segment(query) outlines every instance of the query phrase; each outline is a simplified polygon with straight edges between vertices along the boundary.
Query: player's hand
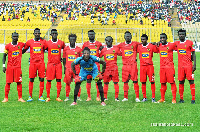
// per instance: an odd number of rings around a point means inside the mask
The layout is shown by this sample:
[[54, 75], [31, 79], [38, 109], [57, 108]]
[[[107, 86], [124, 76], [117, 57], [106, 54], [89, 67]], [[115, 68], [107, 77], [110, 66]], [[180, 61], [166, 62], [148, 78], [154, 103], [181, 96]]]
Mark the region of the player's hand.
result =
[[196, 65], [193, 65], [192, 69], [193, 73], [196, 69]]
[[6, 70], [6, 67], [3, 67], [3, 71], [5, 74]]
[[80, 82], [81, 82], [81, 77], [77, 75], [75, 75], [74, 81], [75, 83]]

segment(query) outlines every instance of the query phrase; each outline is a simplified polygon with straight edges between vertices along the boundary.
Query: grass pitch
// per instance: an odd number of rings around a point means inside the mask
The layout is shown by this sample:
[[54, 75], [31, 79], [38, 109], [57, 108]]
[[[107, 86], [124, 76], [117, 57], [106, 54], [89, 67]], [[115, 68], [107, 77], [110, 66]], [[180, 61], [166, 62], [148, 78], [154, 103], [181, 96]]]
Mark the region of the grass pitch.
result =
[[[121, 57], [118, 58], [118, 63], [120, 75], [119, 90], [120, 90], [119, 94], [120, 102], [115, 102], [114, 99], [114, 86], [112, 82], [110, 82], [108, 93], [108, 101], [106, 101], [107, 107], [100, 106], [100, 102], [96, 102], [96, 87], [93, 81], [91, 91], [92, 101], [86, 103], [87, 94], [85, 85], [85, 81], [81, 86], [82, 87], [81, 96], [82, 102], [78, 101], [78, 106], [69, 106], [73, 101], [73, 95], [74, 83], [71, 84], [70, 101], [66, 102], [56, 102], [56, 81], [52, 80], [51, 97], [51, 101], [47, 103], [38, 101], [39, 91], [39, 78], [35, 78], [33, 93], [33, 102], [22, 103], [17, 101], [18, 96], [17, 93], [16, 83], [12, 83], [9, 95], [9, 102], [5, 103], [0, 103], [0, 131], [181, 131], [198, 131], [200, 128], [200, 118], [199, 113], [200, 109], [199, 88], [200, 85], [199, 80], [200, 76], [199, 69], [200, 53], [196, 53], [197, 63], [197, 69], [195, 73], [196, 95], [196, 105], [191, 105], [191, 97], [189, 84], [186, 80], [184, 96], [185, 104], [171, 104], [172, 96], [171, 91], [171, 87], [168, 83], [168, 88], [166, 94], [166, 103], [160, 104], [151, 104], [151, 92], [150, 83], [147, 81], [147, 95], [148, 101], [144, 103], [135, 103], [135, 95], [132, 82], [129, 82], [129, 102], [121, 102], [123, 98], [123, 84], [121, 81], [121, 72], [122, 66]], [[23, 99], [27, 100], [29, 95], [28, 89], [29, 79], [29, 67], [28, 62], [29, 58], [29, 54], [24, 54], [22, 58]], [[159, 55], [155, 54], [153, 60], [154, 62], [156, 86], [156, 100], [160, 99], [159, 67]], [[0, 98], [2, 101], [4, 97], [5, 75], [1, 70], [0, 83]], [[174, 59], [176, 74], [176, 84], [178, 90], [177, 71], [177, 53], [174, 53]], [[62, 81], [61, 99], [65, 100], [65, 83]], [[140, 91], [140, 99], [142, 99], [141, 84], [139, 81]], [[45, 88], [43, 96], [46, 97], [46, 79], [45, 82]], [[179, 94], [177, 90], [177, 103], [179, 100]], [[47, 62], [47, 54], [45, 54], [45, 62]], [[0, 58], [2, 58], [4, 54], [0, 54]], [[2, 65], [1, 61], [0, 65]]]

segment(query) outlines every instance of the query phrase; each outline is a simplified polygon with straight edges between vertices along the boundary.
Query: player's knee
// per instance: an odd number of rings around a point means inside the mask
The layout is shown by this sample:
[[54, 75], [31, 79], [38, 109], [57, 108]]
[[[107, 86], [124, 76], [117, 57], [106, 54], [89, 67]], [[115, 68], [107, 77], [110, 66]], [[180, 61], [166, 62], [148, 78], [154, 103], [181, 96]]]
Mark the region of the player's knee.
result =
[[156, 82], [151, 82], [151, 84], [154, 84]]
[[142, 84], [146, 84], [146, 82], [142, 82]]
[[87, 83], [91, 83], [92, 79], [87, 79]]
[[133, 81], [133, 83], [137, 83], [139, 81]]
[[[108, 85], [109, 83], [110, 82], [105, 82], [103, 83]], [[115, 83], [115, 82], [114, 81], [114, 83]]]
[[44, 78], [39, 78], [40, 83], [41, 82], [44, 82]]
[[118, 82], [114, 82], [114, 84], [118, 84]]
[[129, 80], [125, 82], [123, 83], [128, 83], [129, 81]]
[[61, 82], [61, 79], [56, 79], [56, 82]]
[[51, 82], [53, 80], [48, 80], [46, 81]]
[[34, 82], [34, 78], [30, 78], [30, 82]]
[[190, 85], [191, 84], [194, 84], [194, 80], [189, 80]]
[[179, 84], [184, 84], [185, 81], [179, 81]]

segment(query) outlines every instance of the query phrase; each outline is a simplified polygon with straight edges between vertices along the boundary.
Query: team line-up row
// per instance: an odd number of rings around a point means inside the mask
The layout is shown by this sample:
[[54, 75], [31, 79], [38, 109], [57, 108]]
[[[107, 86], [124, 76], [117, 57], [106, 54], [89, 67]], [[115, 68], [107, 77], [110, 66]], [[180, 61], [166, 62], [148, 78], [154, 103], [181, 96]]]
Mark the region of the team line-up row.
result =
[[[73, 80], [75, 81], [74, 98], [74, 102], [70, 105], [77, 105], [76, 100], [80, 100], [80, 88], [81, 82], [87, 80], [86, 87], [88, 96], [86, 101], [91, 101], [91, 96], [90, 92], [92, 79], [96, 82], [97, 96], [96, 100], [101, 102], [102, 107], [106, 105], [104, 101], [107, 100], [108, 85], [111, 80], [114, 82], [115, 96], [115, 101], [120, 101], [118, 97], [119, 91], [119, 87], [118, 83], [119, 81], [117, 61], [117, 55], [122, 56], [122, 60], [123, 64], [122, 69], [122, 82], [124, 82], [123, 91], [124, 89], [124, 99], [121, 101], [128, 101], [128, 92], [129, 88], [128, 84], [129, 80], [133, 81], [136, 97], [135, 102], [143, 102], [147, 101], [146, 92], [146, 87], [147, 75], [151, 84], [152, 96], [152, 103], [161, 103], [165, 102], [165, 93], [167, 88], [166, 84], [167, 82], [171, 84], [172, 97], [172, 103], [176, 104], [176, 98], [177, 88], [175, 82], [175, 73], [173, 59], [173, 51], [176, 50], [178, 54], [178, 74], [180, 99], [179, 103], [184, 103], [183, 96], [185, 79], [189, 80], [192, 98], [191, 103], [195, 105], [195, 95], [194, 72], [196, 69], [196, 61], [195, 50], [193, 47], [193, 42], [189, 40], [186, 40], [186, 31], [181, 29], [177, 32], [180, 40], [173, 43], [167, 42], [167, 35], [164, 33], [160, 34], [160, 42], [152, 44], [153, 43], [147, 43], [148, 37], [145, 33], [141, 37], [141, 43], [132, 40], [132, 34], [127, 30], [124, 35], [125, 42], [121, 43], [118, 45], [113, 45], [113, 39], [110, 35], [105, 38], [106, 46], [102, 46], [101, 42], [95, 41], [95, 33], [92, 29], [88, 31], [88, 36], [89, 40], [83, 44], [82, 49], [76, 45], [76, 40], [77, 36], [75, 34], [71, 34], [68, 36], [70, 45], [65, 47], [65, 43], [57, 38], [58, 34], [57, 29], [52, 29], [51, 32], [52, 40], [46, 41], [40, 37], [40, 29], [36, 28], [34, 31], [34, 38], [26, 42], [26, 44], [18, 41], [19, 36], [17, 32], [12, 33], [12, 42], [5, 46], [5, 52], [3, 56], [3, 72], [6, 73], [5, 97], [2, 102], [8, 102], [8, 96], [10, 88], [10, 84], [13, 82], [17, 82], [18, 97], [18, 101], [25, 102], [22, 98], [22, 79], [21, 60], [22, 56], [30, 47], [29, 84], [29, 93], [30, 95], [27, 102], [33, 101], [32, 95], [34, 79], [38, 74], [40, 82], [39, 87], [40, 87], [39, 94], [39, 101], [43, 101], [50, 102], [50, 97], [51, 81], [56, 79], [57, 95], [56, 101], [62, 101], [60, 98], [62, 73], [61, 54], [61, 49], [63, 49], [63, 58], [62, 60], [65, 74], [64, 81], [66, 84], [65, 91], [66, 89], [66, 97], [65, 101], [69, 100], [70, 85]], [[160, 53], [160, 80], [161, 86], [160, 90], [161, 94], [161, 99], [157, 101], [155, 99], [155, 91], [154, 68], [152, 58], [154, 53]], [[138, 71], [137, 64], [137, 53], [139, 54], [140, 64], [140, 81], [142, 84], [142, 90], [143, 98], [141, 101], [139, 98]], [[48, 59], [47, 68], [45, 74], [44, 51], [48, 49]], [[47, 96], [46, 101], [42, 96], [44, 88], [44, 81], [45, 75], [47, 80], [46, 87]], [[6, 57], [8, 54], [7, 70], [5, 65]], [[102, 64], [102, 72], [100, 72], [100, 64]], [[104, 82], [104, 86], [102, 86], [102, 78]], [[104, 57], [104, 60], [99, 58]]]

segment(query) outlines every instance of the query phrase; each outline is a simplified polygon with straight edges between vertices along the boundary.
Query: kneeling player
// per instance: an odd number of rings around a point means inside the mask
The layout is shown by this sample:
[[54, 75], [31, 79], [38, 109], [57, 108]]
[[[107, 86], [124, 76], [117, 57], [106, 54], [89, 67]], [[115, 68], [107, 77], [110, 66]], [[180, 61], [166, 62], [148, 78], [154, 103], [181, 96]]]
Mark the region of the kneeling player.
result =
[[[90, 55], [90, 49], [87, 47], [86, 46], [83, 50], [83, 56], [78, 58], [73, 62], [72, 61], [71, 67], [73, 71], [76, 76], [75, 78], [76, 86], [75, 84], [74, 97], [74, 102], [70, 105], [77, 105], [76, 101], [77, 99], [78, 92], [80, 88], [81, 82], [85, 80], [86, 80], [88, 75], [91, 75], [95, 81], [97, 83], [101, 98], [101, 105], [104, 106], [106, 105], [104, 101], [103, 89], [101, 80], [102, 78], [101, 74], [99, 73], [97, 65], [96, 66], [95, 62], [98, 62], [103, 65], [102, 69], [102, 73], [104, 73], [106, 68], [106, 62], [95, 56]], [[80, 64], [81, 68], [79, 75], [77, 74], [76, 74], [75, 65], [77, 65]]]

